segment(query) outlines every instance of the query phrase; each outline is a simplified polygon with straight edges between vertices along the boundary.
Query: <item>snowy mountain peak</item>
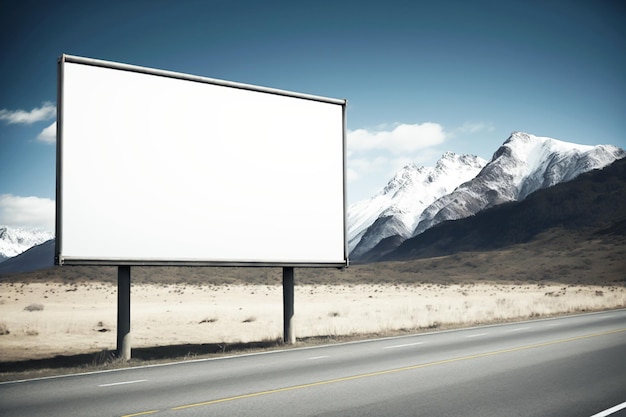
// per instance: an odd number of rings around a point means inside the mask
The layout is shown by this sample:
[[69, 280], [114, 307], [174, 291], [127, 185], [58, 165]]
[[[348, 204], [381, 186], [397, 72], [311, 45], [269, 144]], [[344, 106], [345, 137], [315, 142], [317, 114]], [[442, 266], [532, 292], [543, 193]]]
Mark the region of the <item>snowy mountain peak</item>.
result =
[[611, 145], [590, 146], [566, 142], [551, 138], [536, 136], [521, 132], [514, 132], [494, 154], [492, 159], [475, 178], [461, 186], [453, 192], [440, 198], [423, 211], [419, 225], [415, 228], [414, 236], [443, 221], [454, 220], [470, 216], [482, 210], [504, 202], [521, 200], [533, 192], [574, 178], [585, 171], [601, 168], [626, 155], [626, 151]]
[[54, 238], [54, 235], [48, 232], [34, 229], [34, 230], [18, 228], [14, 228], [6, 226], [0, 226], [0, 262], [5, 259], [16, 256], [34, 246]]
[[468, 168], [482, 168], [486, 163], [486, 161], [478, 156], [465, 154], [459, 155], [452, 152], [446, 152], [437, 162], [435, 168], [435, 172], [440, 175], [442, 175], [448, 170], [454, 170]]
[[489, 163], [473, 155], [458, 155], [447, 151], [434, 167], [426, 168], [410, 164], [398, 172], [381, 192], [370, 199], [355, 203], [348, 208], [348, 235], [351, 257], [356, 260], [374, 259], [386, 251], [390, 251], [408, 237], [414, 236], [443, 221], [459, 219], [473, 215], [484, 209], [509, 201], [519, 201], [535, 191], [572, 179], [586, 171], [602, 168], [618, 159], [626, 157], [626, 151], [611, 145], [594, 146], [571, 143], [521, 132], [513, 132], [494, 154]]
[[[584, 152], [588, 151], [594, 148], [596, 146], [579, 144], [558, 140], [553, 138], [537, 136], [522, 132], [513, 132], [509, 138], [504, 143], [501, 147], [508, 147], [515, 153], [521, 156], [543, 151], [548, 150], [556, 152], [569, 152], [573, 151]], [[610, 145], [597, 145], [600, 146], [612, 146]]]
[[487, 162], [475, 155], [458, 155], [451, 152], [446, 152], [434, 167], [425, 167], [414, 164], [407, 165], [400, 170], [396, 174], [382, 190], [372, 198], [354, 203], [348, 209], [348, 230], [349, 248], [354, 256], [364, 253], [373, 247], [386, 237], [395, 235], [399, 235], [405, 238], [410, 236], [416, 225], [422, 210], [438, 198], [450, 192], [460, 184], [474, 177]]
[[594, 146], [570, 143], [547, 137], [541, 137], [519, 132], [514, 132], [501, 147], [510, 149], [508, 156], [526, 164], [531, 171], [537, 168], [537, 164], [543, 162], [549, 154], [555, 153], [560, 154], [567, 154], [588, 152], [594, 148]]
[[536, 190], [554, 185], [560, 182], [569, 181], [583, 172], [601, 168], [624, 156], [624, 150], [611, 145], [600, 145], [596, 146], [577, 144], [546, 137], [535, 136], [527, 133], [519, 132], [514, 132], [494, 155], [489, 165], [496, 165], [506, 173], [510, 180], [516, 183], [517, 187], [511, 189], [511, 194], [507, 195], [508, 200], [521, 200]]
[[411, 185], [416, 178], [422, 171], [423, 173], [424, 167], [420, 167], [413, 163], [407, 165], [400, 170], [394, 176], [384, 188], [381, 192], [383, 194], [390, 194], [392, 195]]
[[450, 151], [446, 151], [442, 156], [438, 162], [449, 160], [454, 160], [458, 159], [458, 155], [455, 153]]

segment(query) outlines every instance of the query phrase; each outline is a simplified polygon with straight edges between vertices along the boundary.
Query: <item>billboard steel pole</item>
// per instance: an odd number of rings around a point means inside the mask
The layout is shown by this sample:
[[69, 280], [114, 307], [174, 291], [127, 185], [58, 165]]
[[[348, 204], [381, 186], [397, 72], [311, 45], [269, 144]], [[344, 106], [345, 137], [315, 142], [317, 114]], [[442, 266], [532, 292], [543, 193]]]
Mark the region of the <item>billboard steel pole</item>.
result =
[[130, 323], [131, 325], [130, 314], [131, 266], [118, 266], [118, 284], [117, 341], [117, 354], [118, 358], [128, 361], [131, 357]]
[[294, 267], [283, 267], [283, 301], [284, 323], [284, 344], [295, 344], [296, 340], [293, 321], [294, 311]]

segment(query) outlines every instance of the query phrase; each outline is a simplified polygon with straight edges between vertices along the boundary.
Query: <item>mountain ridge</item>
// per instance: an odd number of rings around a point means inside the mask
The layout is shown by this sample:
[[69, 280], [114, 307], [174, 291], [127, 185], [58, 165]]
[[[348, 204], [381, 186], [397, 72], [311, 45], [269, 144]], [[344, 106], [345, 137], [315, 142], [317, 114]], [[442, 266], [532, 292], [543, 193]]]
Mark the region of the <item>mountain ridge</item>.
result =
[[489, 208], [467, 218], [443, 222], [410, 239], [404, 240], [394, 251], [389, 251], [377, 260], [385, 261], [428, 258], [450, 255], [466, 251], [488, 251], [531, 241], [540, 234], [552, 229], [576, 230], [586, 233], [589, 239], [612, 235], [626, 237], [626, 158], [622, 158], [607, 167], [586, 172], [572, 180], [539, 190], [522, 201], [514, 201]]
[[53, 234], [49, 232], [37, 229], [16, 228], [2, 225], [0, 228], [0, 263], [10, 258], [17, 256], [32, 247], [54, 238]]
[[[513, 132], [494, 154], [491, 160], [483, 166], [475, 176], [461, 183], [452, 191], [442, 195], [425, 208], [413, 211], [415, 228], [408, 237], [406, 230], [402, 233], [393, 233], [393, 227], [382, 228], [388, 223], [394, 226], [394, 219], [379, 216], [367, 227], [362, 227], [360, 238], [369, 235], [369, 244], [364, 250], [351, 252], [352, 260], [361, 262], [376, 259], [391, 251], [405, 240], [418, 235], [441, 222], [463, 218], [474, 215], [485, 209], [511, 201], [519, 201], [536, 191], [574, 178], [581, 173], [605, 166], [626, 155], [626, 151], [611, 145], [581, 145], [521, 132]], [[356, 203], [350, 208], [360, 209]], [[349, 239], [356, 239], [349, 231]], [[419, 190], [414, 190], [413, 195], [419, 194]]]
[[410, 237], [424, 208], [440, 197], [452, 191], [460, 184], [475, 176], [487, 161], [473, 155], [459, 155], [447, 151], [437, 162], [434, 167], [425, 167], [414, 164], [406, 165], [389, 181], [387, 185], [371, 198], [354, 203], [348, 209], [348, 225], [349, 247], [352, 256], [358, 256], [365, 253], [386, 237], [398, 235], [404, 238]]

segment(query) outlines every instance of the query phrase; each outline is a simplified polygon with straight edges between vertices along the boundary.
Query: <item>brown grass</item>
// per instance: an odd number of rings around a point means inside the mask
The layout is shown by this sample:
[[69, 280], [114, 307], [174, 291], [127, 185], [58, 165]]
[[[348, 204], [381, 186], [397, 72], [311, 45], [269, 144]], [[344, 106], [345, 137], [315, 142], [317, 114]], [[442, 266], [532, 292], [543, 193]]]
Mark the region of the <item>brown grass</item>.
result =
[[[559, 230], [552, 230], [531, 243], [491, 252], [463, 253], [439, 258], [352, 266], [345, 270], [296, 268], [295, 329], [299, 340], [385, 335], [523, 319], [561, 314], [626, 307], [626, 243], [622, 237], [583, 239]], [[160, 355], [180, 355], [181, 350], [189, 349], [183, 356], [193, 356], [196, 352], [214, 349], [224, 352], [230, 347], [245, 345], [274, 346], [282, 335], [282, 272], [280, 268], [132, 267], [132, 341], [134, 352], [147, 352], [159, 346]], [[108, 362], [116, 342], [116, 267], [69, 267], [65, 266], [32, 273], [4, 276], [0, 280], [0, 368], [14, 361], [47, 361], [59, 355], [86, 358], [88, 363]]]
[[[299, 338], [389, 334], [395, 332], [417, 332], [428, 329], [482, 324], [577, 312], [626, 307], [626, 289], [622, 286], [588, 286], [534, 283], [530, 284], [493, 283], [444, 284], [412, 284], [297, 285], [295, 297], [295, 331]], [[180, 284], [135, 284], [132, 288], [132, 342], [134, 347], [142, 347], [213, 343], [220, 344], [245, 343], [280, 339], [282, 335], [282, 287], [278, 285], [243, 285], [203, 286]], [[0, 304], [0, 312], [4, 327], [11, 332], [0, 337], [0, 348], [4, 362], [114, 350], [116, 341], [116, 287], [110, 284], [94, 283], [77, 285], [32, 283], [17, 287], [2, 282], [0, 289], [4, 303]], [[25, 314], [24, 306], [45, 298], [46, 310]]]

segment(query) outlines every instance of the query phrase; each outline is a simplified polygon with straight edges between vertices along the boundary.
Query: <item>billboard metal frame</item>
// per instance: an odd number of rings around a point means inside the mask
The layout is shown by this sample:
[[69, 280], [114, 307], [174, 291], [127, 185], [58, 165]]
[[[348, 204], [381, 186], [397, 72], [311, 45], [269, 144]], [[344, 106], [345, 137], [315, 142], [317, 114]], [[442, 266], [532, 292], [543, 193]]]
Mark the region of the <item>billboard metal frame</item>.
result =
[[[298, 267], [348, 267], [348, 247], [346, 231], [346, 211], [347, 207], [346, 188], [346, 138], [347, 134], [346, 117], [347, 100], [343, 99], [336, 99], [301, 93], [209, 78], [181, 73], [95, 59], [74, 56], [63, 54], [58, 60], [57, 107], [57, 145], [56, 200], [56, 236], [55, 263], [59, 265], [100, 265], [123, 266], [247, 266]], [[320, 102], [338, 105], [342, 108], [342, 134], [343, 204], [343, 259], [329, 262], [286, 260], [269, 261], [247, 260], [181, 259], [159, 259], [119, 258], [79, 257], [65, 256], [63, 250], [63, 178], [64, 92], [64, 63], [71, 63], [131, 72], [226, 87]]]

